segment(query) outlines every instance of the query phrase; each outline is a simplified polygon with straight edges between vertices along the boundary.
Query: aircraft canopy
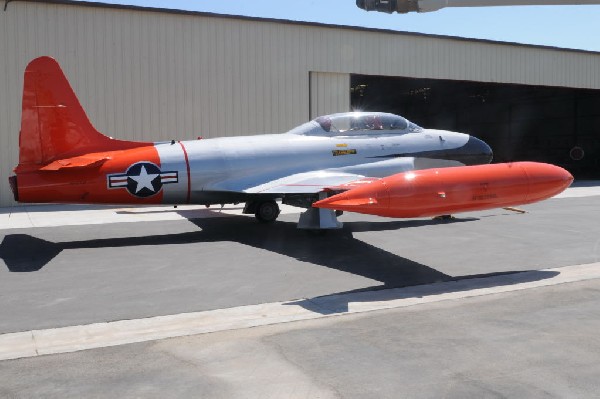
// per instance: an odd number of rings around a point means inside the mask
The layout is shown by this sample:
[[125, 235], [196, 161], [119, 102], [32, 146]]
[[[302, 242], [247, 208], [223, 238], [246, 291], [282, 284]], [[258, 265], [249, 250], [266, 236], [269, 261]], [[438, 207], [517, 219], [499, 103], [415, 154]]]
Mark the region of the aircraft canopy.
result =
[[368, 135], [397, 134], [403, 131], [407, 132], [417, 132], [422, 129], [415, 124], [400, 116], [388, 113], [370, 112], [350, 112], [328, 115], [319, 117], [292, 130], [288, 133], [303, 135], [318, 135], [333, 136], [342, 135], [346, 136], [353, 135]]

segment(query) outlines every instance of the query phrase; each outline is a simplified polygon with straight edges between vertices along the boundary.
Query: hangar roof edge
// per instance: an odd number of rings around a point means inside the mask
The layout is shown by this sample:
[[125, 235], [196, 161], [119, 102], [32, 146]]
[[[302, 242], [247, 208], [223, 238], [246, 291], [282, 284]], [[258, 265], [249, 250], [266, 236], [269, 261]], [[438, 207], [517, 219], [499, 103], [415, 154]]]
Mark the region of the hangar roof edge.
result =
[[73, 0], [10, 0], [4, 5], [10, 7], [9, 3], [14, 1], [40, 3], [46, 3], [64, 5], [71, 5], [84, 7], [103, 8], [128, 10], [182, 15], [199, 16], [262, 22], [277, 23], [291, 25], [308, 26], [335, 29], [341, 29], [377, 33], [394, 34], [406, 36], [424, 37], [499, 45], [560, 51], [571, 52], [595, 55], [600, 55], [600, 52], [596, 51], [577, 49], [503, 41], [498, 41], [487, 39], [469, 38], [465, 37], [423, 33], [363, 27], [357, 26], [328, 24], [316, 22], [299, 21], [271, 18], [265, 18], [196, 11], [129, 5], [96, 2], [84, 0], [79, 1]]

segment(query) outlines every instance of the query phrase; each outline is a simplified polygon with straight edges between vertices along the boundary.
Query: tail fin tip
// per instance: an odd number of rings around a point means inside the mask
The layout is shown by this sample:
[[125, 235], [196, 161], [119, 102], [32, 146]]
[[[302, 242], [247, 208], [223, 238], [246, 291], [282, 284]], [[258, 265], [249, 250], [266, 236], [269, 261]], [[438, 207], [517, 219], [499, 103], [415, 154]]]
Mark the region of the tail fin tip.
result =
[[93, 127], [57, 61], [53, 57], [43, 56], [30, 61], [25, 70], [21, 121], [19, 165], [43, 165], [65, 156], [72, 156], [89, 150], [106, 143], [109, 138], [101, 134]]

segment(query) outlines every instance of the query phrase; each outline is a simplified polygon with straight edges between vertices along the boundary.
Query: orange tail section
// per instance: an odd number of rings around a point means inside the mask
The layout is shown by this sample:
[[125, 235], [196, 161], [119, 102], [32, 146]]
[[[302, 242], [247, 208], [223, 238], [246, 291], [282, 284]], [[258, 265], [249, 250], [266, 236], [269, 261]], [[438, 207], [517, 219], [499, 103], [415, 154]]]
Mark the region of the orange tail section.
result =
[[[58, 63], [52, 57], [40, 57], [31, 61], [25, 69], [21, 128], [19, 146], [19, 164], [15, 170], [17, 173], [41, 169], [55, 170], [62, 165], [77, 167], [97, 166], [104, 161], [100, 158], [95, 158], [92, 154], [101, 152], [121, 150], [151, 145], [150, 143], [115, 140], [101, 134], [92, 125]], [[69, 162], [55, 163], [69, 158]]]

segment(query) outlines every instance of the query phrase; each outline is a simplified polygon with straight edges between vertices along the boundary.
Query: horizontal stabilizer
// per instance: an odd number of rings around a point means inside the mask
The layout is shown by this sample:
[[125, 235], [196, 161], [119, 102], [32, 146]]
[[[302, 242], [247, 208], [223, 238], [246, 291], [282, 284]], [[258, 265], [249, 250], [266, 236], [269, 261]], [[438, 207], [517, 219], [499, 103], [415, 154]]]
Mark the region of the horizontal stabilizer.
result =
[[82, 156], [58, 160], [51, 163], [39, 169], [39, 170], [44, 171], [54, 171], [77, 168], [79, 169], [86, 168], [98, 168], [108, 160], [112, 158], [103, 155], [95, 156], [91, 154]]

